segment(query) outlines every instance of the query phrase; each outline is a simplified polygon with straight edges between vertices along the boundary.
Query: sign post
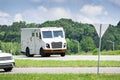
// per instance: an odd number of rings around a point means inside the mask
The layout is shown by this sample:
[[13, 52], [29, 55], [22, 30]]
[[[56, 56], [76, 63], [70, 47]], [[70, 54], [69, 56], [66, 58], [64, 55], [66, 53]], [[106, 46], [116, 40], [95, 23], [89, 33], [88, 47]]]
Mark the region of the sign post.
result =
[[99, 38], [99, 43], [98, 56], [98, 63], [97, 70], [97, 74], [99, 74], [99, 70], [100, 62], [100, 57], [101, 45], [101, 40], [103, 35], [107, 29], [109, 25], [108, 24], [104, 25], [106, 24], [103, 25], [101, 24], [94, 24], [94, 26], [98, 34]]
[[99, 44], [98, 57], [98, 65], [97, 70], [97, 74], [99, 74], [99, 70], [100, 62], [100, 57], [101, 45], [101, 32], [102, 24], [100, 24], [100, 28], [99, 35]]

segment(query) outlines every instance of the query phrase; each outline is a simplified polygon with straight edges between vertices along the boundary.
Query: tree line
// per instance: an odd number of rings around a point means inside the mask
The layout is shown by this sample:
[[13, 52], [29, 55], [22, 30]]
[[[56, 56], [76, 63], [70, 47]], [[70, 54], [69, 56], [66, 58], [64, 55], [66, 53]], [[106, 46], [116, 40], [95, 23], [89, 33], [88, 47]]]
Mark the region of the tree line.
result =
[[[73, 53], [73, 54], [81, 52], [88, 52], [97, 50], [98, 46], [99, 38], [95, 29], [93, 25], [91, 24], [84, 24], [80, 22], [71, 21], [73, 20], [71, 19], [65, 19], [63, 18], [58, 20], [52, 21], [47, 21], [41, 24], [31, 23], [27, 24], [25, 21], [15, 22], [11, 25], [0, 25], [0, 49], [4, 50], [4, 51], [8, 52], [10, 50], [6, 50], [5, 48], [10, 49], [10, 48], [5, 47], [5, 43], [11, 45], [13, 45], [9, 43], [14, 43], [14, 45], [13, 47], [11, 47], [17, 50], [15, 51], [14, 49], [14, 54], [20, 54], [20, 48], [19, 50], [14, 47], [15, 45], [16, 44], [18, 44], [20, 47], [20, 38], [21, 28], [33, 28], [50, 27], [63, 27], [65, 32], [66, 39], [68, 48], [68, 52], [69, 54]], [[112, 50], [113, 48], [113, 42], [114, 44], [114, 49], [116, 50], [120, 50], [120, 20], [116, 26], [109, 24], [109, 26], [107, 30], [102, 39], [102, 43], [101, 50]]]

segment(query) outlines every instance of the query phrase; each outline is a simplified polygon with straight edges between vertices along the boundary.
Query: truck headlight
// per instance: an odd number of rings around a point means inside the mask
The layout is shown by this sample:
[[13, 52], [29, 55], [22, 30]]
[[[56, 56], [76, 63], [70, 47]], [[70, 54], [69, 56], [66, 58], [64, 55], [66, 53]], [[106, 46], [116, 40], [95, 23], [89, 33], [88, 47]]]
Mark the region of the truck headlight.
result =
[[66, 43], [65, 42], [63, 47], [65, 48], [66, 47]]
[[15, 59], [13, 58], [15, 57], [11, 56], [11, 60]]
[[46, 44], [46, 47], [49, 48], [50, 48], [50, 46], [47, 42]]

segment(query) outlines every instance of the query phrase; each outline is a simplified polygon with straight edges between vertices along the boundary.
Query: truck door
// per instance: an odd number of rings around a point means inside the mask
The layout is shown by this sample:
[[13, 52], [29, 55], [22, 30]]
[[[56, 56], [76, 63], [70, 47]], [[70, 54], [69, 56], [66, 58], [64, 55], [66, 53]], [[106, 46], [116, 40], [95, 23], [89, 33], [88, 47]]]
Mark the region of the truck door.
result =
[[38, 51], [39, 39], [39, 32], [37, 31], [34, 32], [34, 37], [32, 38], [33, 40], [32, 45], [33, 43], [33, 53], [35, 54], [39, 53], [36, 51]]
[[32, 38], [31, 43], [31, 49], [32, 47], [31, 52], [33, 54], [39, 54], [39, 50], [40, 46], [41, 38], [40, 32], [36, 30], [36, 32], [35, 30], [32, 34], [32, 36], [31, 40]]
[[31, 43], [30, 42], [31, 48], [30, 53], [33, 54], [35, 54], [35, 35], [36, 37], [35, 32], [32, 32]]

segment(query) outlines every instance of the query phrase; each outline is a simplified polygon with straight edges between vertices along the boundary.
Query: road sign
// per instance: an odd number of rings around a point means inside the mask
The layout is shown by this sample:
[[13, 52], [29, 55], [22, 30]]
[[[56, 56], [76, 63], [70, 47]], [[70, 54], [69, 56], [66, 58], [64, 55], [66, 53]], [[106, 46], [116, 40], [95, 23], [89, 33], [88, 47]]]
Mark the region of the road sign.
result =
[[[97, 24], [93, 24], [96, 30], [99, 37], [100, 37], [100, 34], [102, 38], [102, 36], [103, 36], [109, 25], [110, 24]], [[101, 25], [101, 35], [100, 33], [100, 25]]]
[[101, 39], [103, 35], [107, 29], [109, 25], [107, 24], [101, 25], [103, 24], [94, 24], [94, 26], [96, 30], [99, 37], [99, 43], [98, 56], [98, 61], [97, 74], [99, 74], [99, 70], [100, 62], [100, 57], [101, 45]]

